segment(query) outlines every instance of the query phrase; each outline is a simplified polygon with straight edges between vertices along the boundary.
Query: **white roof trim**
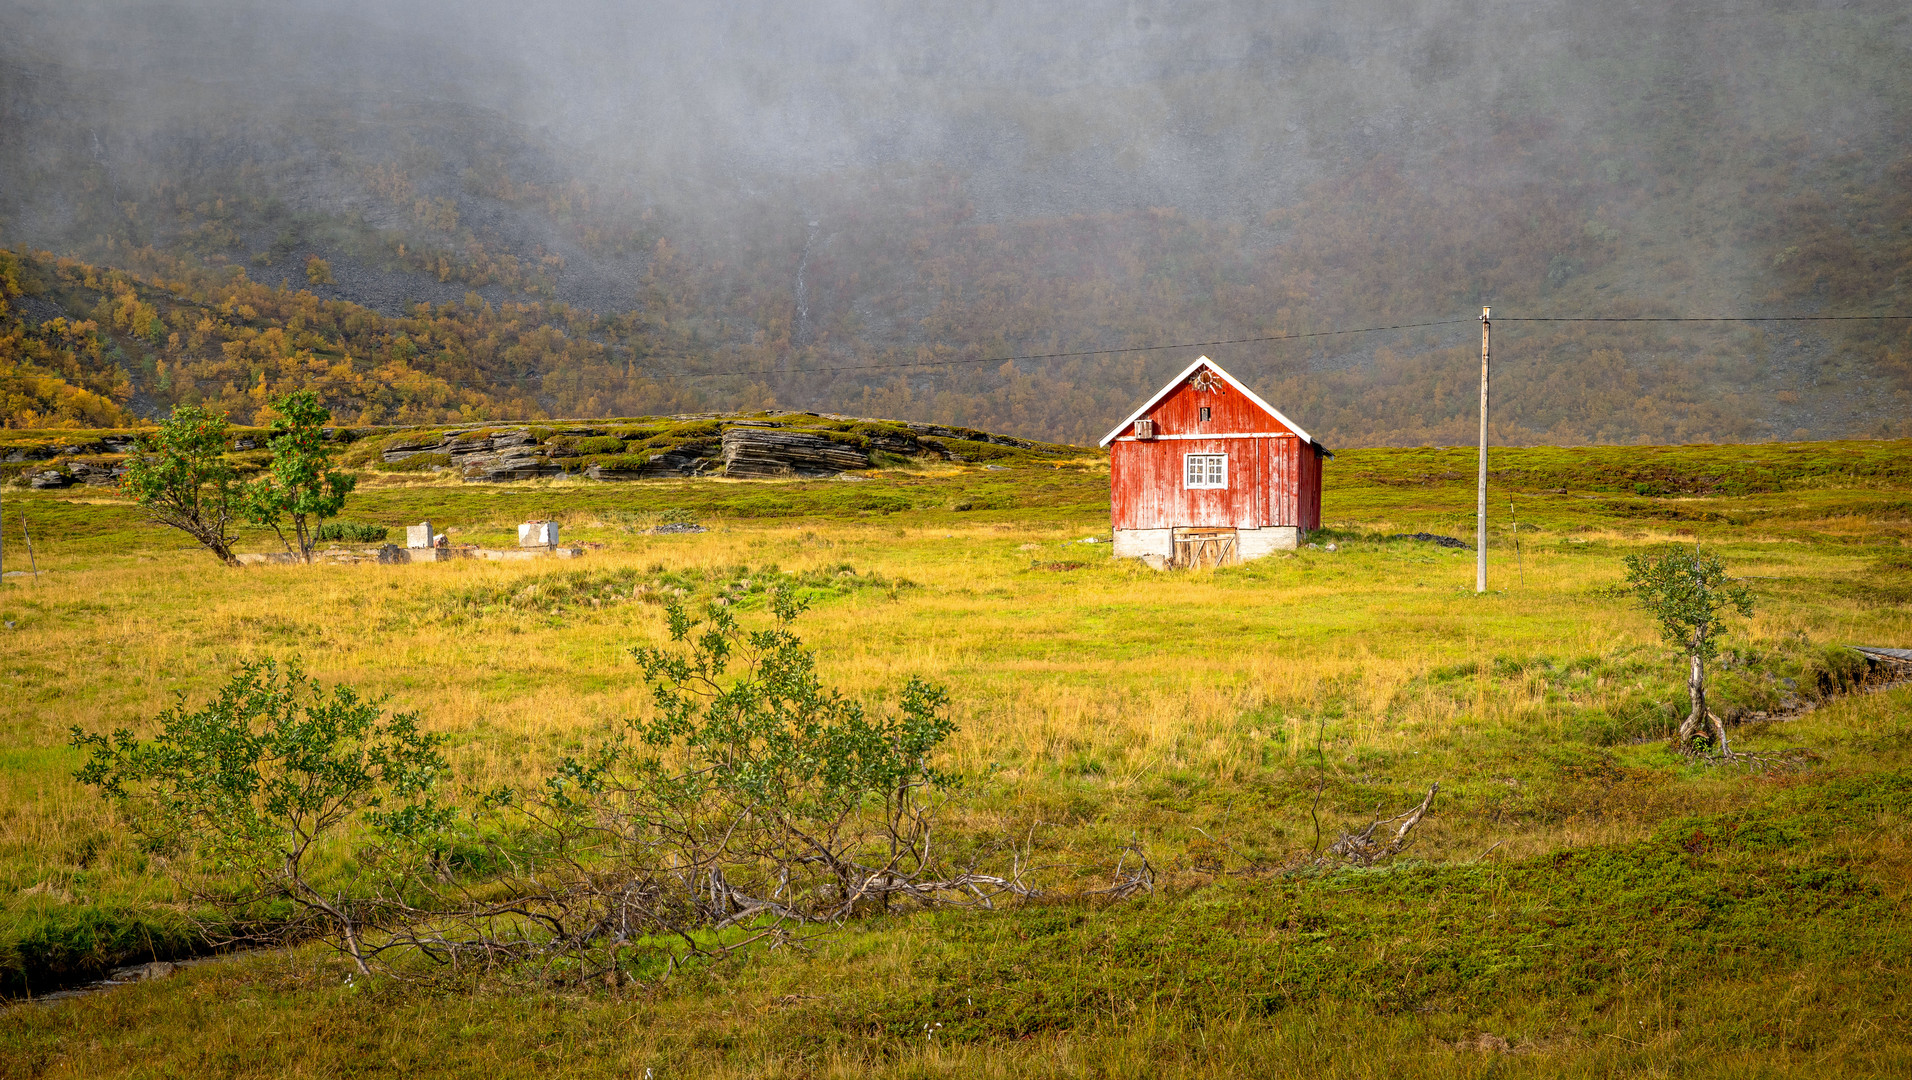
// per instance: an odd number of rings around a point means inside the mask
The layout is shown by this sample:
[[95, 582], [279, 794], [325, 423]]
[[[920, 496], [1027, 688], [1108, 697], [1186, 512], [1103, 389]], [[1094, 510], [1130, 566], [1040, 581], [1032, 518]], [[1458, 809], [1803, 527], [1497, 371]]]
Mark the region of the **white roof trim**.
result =
[[1137, 420], [1165, 398], [1170, 392], [1183, 383], [1200, 367], [1207, 366], [1256, 405], [1271, 415], [1295, 433], [1305, 442], [1313, 444], [1314, 440], [1308, 433], [1208, 358], [1202, 355], [1192, 363], [1126, 419], [1119, 424], [1098, 443], [1098, 447], [1107, 447]]

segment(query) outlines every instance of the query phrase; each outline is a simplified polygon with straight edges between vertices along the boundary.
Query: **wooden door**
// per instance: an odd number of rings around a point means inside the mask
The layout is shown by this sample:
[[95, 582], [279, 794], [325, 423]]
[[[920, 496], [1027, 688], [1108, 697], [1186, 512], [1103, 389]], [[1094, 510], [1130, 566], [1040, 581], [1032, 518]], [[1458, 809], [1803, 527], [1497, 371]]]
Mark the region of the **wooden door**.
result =
[[1197, 569], [1212, 569], [1241, 563], [1237, 533], [1234, 529], [1210, 528], [1177, 528], [1173, 535], [1171, 565], [1178, 568]]

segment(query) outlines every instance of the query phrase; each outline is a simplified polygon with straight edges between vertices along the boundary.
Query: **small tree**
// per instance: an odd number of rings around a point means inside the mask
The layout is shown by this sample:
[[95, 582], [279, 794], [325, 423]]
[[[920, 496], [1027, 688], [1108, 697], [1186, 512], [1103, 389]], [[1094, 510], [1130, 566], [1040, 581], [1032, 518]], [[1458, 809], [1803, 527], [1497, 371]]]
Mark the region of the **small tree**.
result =
[[179, 406], [154, 434], [139, 438], [122, 483], [153, 521], [186, 532], [228, 565], [236, 564], [231, 527], [243, 508], [243, 492], [225, 452], [229, 426], [226, 418], [195, 406]]
[[[785, 906], [837, 918], [850, 914], [864, 898], [885, 906], [892, 886], [904, 887], [927, 867], [931, 815], [921, 796], [950, 782], [927, 761], [954, 729], [945, 689], [913, 677], [900, 689], [895, 713], [872, 713], [820, 680], [814, 655], [792, 629], [806, 604], [786, 587], [777, 587], [769, 597], [774, 626], [746, 631], [727, 607], [713, 604], [701, 624], [674, 601], [665, 604], [671, 647], [642, 646], [632, 650], [652, 691], [655, 717], [628, 723], [647, 753], [632, 762], [648, 796], [664, 804], [695, 805], [704, 821], [722, 824], [706, 857], [714, 870], [740, 881], [754, 874], [769, 892], [772, 881]], [[685, 771], [670, 777], [671, 763]]]
[[[333, 470], [334, 457], [322, 431], [331, 414], [312, 390], [291, 393], [271, 403], [278, 417], [271, 423], [269, 445], [273, 455], [267, 474], [247, 488], [248, 517], [255, 523], [272, 527], [289, 553], [296, 553], [302, 561], [309, 562], [321, 522], [340, 513], [348, 493], [355, 487], [356, 477]], [[289, 524], [293, 535], [288, 537], [284, 527]]]
[[416, 913], [410, 933], [424, 954], [454, 963], [532, 960], [550, 977], [585, 984], [634, 978], [644, 969], [668, 971], [687, 959], [793, 940], [794, 933], [903, 903], [988, 906], [996, 897], [1033, 895], [1017, 876], [1005, 877], [947, 865], [944, 858], [964, 848], [932, 836], [949, 782], [928, 761], [954, 729], [943, 689], [914, 678], [898, 689], [894, 709], [872, 710], [826, 686], [792, 625], [804, 604], [785, 587], [769, 597], [774, 625], [747, 630], [729, 607], [713, 604], [699, 621], [674, 602], [666, 603], [670, 645], [633, 649], [652, 693], [654, 716], [627, 721], [585, 753], [560, 759], [553, 774], [531, 791], [495, 791], [485, 802], [505, 814], [492, 864], [513, 868], [483, 895], [499, 898], [472, 904], [477, 891], [421, 880], [418, 892], [439, 890], [441, 899]]
[[[158, 716], [159, 734], [145, 742], [122, 729], [109, 736], [72, 729], [71, 744], [90, 756], [75, 778], [122, 802], [131, 813], [133, 828], [151, 843], [189, 854], [187, 865], [213, 873], [214, 894], [231, 906], [283, 898], [330, 928], [361, 972], [370, 974], [366, 959], [379, 950], [366, 944], [357, 905], [313, 881], [314, 855], [355, 823], [401, 839], [420, 840], [448, 826], [451, 812], [433, 802], [432, 792], [447, 763], [440, 750], [444, 737], [420, 732], [415, 713], [383, 714], [382, 700], [362, 700], [350, 686], [327, 693], [295, 664], [244, 663], [215, 701], [194, 712], [181, 703]], [[251, 884], [235, 896], [229, 887], [233, 873]]]
[[1686, 653], [1689, 661], [1688, 687], [1691, 705], [1689, 714], [1679, 729], [1676, 742], [1683, 748], [1690, 747], [1702, 729], [1710, 723], [1722, 754], [1730, 755], [1724, 725], [1708, 708], [1706, 698], [1706, 663], [1717, 655], [1726, 617], [1733, 612], [1749, 617], [1754, 607], [1751, 592], [1729, 577], [1719, 557], [1696, 547], [1691, 551], [1678, 547], [1627, 556], [1627, 579], [1639, 604], [1658, 620], [1665, 640]]

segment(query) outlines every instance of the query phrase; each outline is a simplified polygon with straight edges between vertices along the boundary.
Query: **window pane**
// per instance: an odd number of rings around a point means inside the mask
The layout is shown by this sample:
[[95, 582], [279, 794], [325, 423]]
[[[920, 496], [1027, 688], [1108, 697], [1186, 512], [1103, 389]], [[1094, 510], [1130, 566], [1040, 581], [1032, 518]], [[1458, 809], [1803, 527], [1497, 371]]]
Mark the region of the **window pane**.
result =
[[1185, 486], [1191, 488], [1227, 488], [1227, 476], [1226, 455], [1216, 454], [1191, 454], [1185, 456]]

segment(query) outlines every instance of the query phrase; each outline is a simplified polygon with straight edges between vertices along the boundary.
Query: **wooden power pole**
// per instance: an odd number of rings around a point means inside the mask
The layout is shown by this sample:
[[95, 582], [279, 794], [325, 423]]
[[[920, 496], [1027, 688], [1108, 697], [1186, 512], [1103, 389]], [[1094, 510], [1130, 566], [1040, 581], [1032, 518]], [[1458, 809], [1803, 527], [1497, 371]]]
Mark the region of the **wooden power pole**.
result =
[[1489, 373], [1491, 309], [1484, 306], [1482, 314], [1480, 409], [1478, 468], [1477, 529], [1476, 547], [1477, 559], [1477, 594], [1485, 592], [1487, 587], [1487, 508]]

